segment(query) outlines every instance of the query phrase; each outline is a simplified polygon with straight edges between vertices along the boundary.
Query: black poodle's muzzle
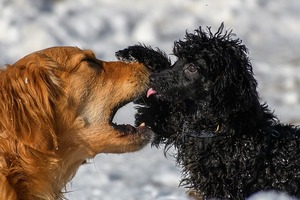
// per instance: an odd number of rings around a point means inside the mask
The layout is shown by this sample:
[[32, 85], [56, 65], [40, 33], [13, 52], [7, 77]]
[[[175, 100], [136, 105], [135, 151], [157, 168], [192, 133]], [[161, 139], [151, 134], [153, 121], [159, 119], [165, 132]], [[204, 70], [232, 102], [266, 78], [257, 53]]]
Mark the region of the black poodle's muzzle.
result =
[[147, 98], [149, 98], [151, 96], [155, 96], [155, 98], [163, 100], [171, 101], [173, 95], [169, 94], [173, 92], [169, 91], [172, 89], [168, 83], [169, 82], [172, 80], [166, 73], [160, 72], [162, 73], [152, 73], [149, 77], [149, 88], [147, 92]]

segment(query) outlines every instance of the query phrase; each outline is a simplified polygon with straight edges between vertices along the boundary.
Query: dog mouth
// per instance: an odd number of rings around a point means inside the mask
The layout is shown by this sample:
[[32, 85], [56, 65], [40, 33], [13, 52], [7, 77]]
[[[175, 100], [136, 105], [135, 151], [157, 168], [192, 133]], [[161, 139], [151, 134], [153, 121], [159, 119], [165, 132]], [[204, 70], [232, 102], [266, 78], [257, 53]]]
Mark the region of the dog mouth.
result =
[[157, 91], [155, 89], [151, 88], [149, 88], [147, 92], [146, 97], [148, 98], [153, 95], [157, 94]]
[[157, 99], [160, 99], [166, 101], [170, 101], [171, 96], [167, 95], [166, 94], [166, 93], [161, 90], [154, 89], [153, 87], [152, 87], [148, 89], [146, 95], [147, 98], [149, 98], [153, 96]]
[[120, 136], [127, 136], [141, 134], [152, 134], [152, 131], [150, 127], [146, 126], [145, 122], [141, 123], [137, 126], [132, 125], [134, 121], [134, 119], [129, 119], [131, 118], [127, 115], [129, 114], [133, 116], [135, 115], [135, 109], [131, 107], [132, 102], [128, 101], [130, 102], [125, 102], [119, 105], [114, 108], [109, 121], [109, 124], [120, 133]]

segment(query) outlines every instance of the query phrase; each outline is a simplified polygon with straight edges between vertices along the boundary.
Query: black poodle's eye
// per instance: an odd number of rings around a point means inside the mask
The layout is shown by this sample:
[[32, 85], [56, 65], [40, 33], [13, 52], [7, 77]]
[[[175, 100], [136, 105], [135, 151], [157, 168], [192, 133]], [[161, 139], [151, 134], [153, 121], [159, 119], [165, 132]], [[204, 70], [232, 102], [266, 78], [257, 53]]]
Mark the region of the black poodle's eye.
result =
[[197, 75], [198, 73], [197, 67], [193, 64], [191, 63], [187, 64], [184, 66], [184, 71], [185, 75], [189, 78], [191, 78]]
[[188, 71], [189, 73], [193, 73], [197, 72], [197, 68], [193, 65], [195, 64], [193, 64], [189, 63], [191, 64], [186, 64], [184, 67], [185, 72]]

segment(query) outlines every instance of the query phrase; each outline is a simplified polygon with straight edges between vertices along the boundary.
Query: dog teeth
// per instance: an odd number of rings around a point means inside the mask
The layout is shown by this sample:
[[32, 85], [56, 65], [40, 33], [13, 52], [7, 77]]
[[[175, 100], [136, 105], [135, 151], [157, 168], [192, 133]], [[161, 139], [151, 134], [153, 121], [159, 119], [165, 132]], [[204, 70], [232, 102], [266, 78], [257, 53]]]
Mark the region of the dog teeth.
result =
[[140, 124], [139, 127], [145, 127], [145, 123], [144, 122]]

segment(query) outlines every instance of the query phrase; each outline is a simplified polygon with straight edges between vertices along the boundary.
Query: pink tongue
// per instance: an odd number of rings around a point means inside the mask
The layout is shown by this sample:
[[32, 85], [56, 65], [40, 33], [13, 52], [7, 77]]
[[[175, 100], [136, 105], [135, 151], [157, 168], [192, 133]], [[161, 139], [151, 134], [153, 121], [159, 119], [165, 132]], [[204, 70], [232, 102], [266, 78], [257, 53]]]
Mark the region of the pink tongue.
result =
[[157, 92], [152, 88], [150, 88], [147, 92], [147, 98], [151, 96], [152, 95], [156, 94]]

